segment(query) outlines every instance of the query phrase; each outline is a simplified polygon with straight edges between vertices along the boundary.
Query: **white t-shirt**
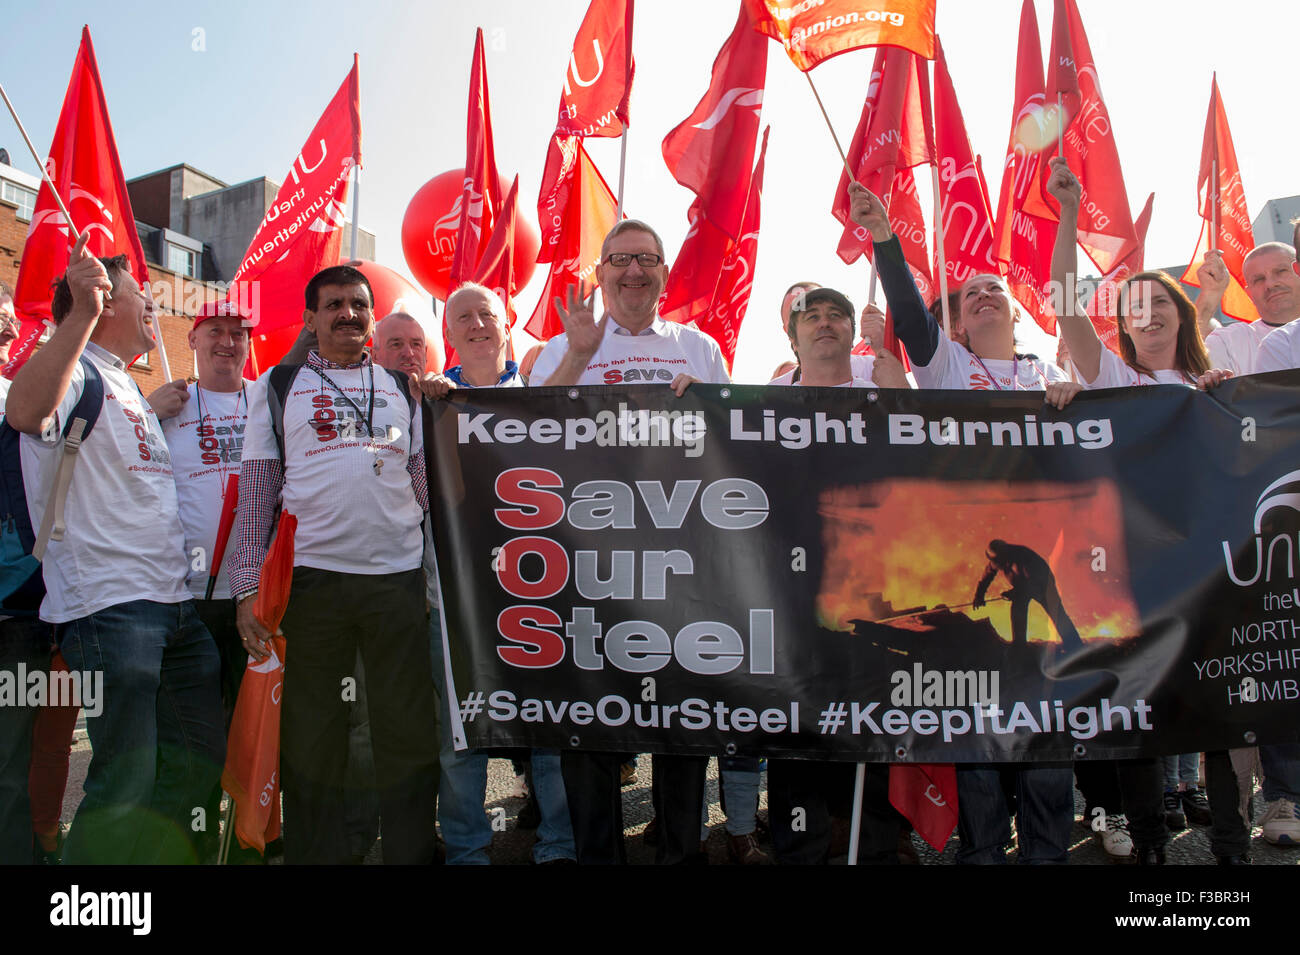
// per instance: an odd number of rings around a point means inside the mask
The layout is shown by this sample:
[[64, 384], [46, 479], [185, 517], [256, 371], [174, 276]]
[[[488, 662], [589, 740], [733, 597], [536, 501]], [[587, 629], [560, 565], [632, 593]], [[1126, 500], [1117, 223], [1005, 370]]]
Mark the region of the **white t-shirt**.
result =
[[[875, 356], [850, 354], [851, 371], [855, 382], [854, 387], [876, 387], [873, 376], [875, 360]], [[768, 385], [793, 385], [794, 368], [792, 370], [770, 381]], [[855, 383], [860, 380], [866, 383], [862, 385]]]
[[[648, 383], [670, 383], [678, 374], [686, 373], [706, 383], [727, 383], [729, 378], [719, 347], [710, 336], [693, 328], [677, 323], [665, 322], [659, 317], [640, 335], [631, 335], [611, 318], [606, 323], [604, 338], [577, 383], [583, 385], [599, 384], [610, 385]], [[543, 386], [554, 373], [568, 350], [567, 335], [561, 334], [550, 340], [537, 359], [529, 378], [534, 385]]]
[[[328, 368], [323, 372], [360, 410], [362, 415], [309, 364], [300, 368], [290, 388], [284, 406], [285, 454], [283, 508], [297, 518], [294, 565], [352, 574], [381, 574], [406, 572], [420, 567], [423, 553], [422, 508], [415, 498], [407, 465], [409, 456], [424, 451], [419, 405], [413, 418], [407, 401], [390, 374], [368, 362], [352, 369]], [[243, 460], [278, 460], [278, 453], [267, 407], [268, 371], [248, 388], [249, 417], [243, 446]], [[373, 387], [373, 440], [365, 426]], [[377, 459], [384, 463], [376, 474]]]
[[1101, 350], [1100, 368], [1096, 378], [1092, 383], [1081, 382], [1087, 390], [1141, 386], [1160, 384], [1171, 384], [1195, 387], [1195, 381], [1189, 379], [1180, 372], [1167, 369], [1158, 370], [1150, 374], [1140, 374], [1124, 362], [1122, 358], [1109, 349], [1103, 346]]
[[[149, 407], [120, 359], [91, 342], [84, 351], [103, 377], [105, 400], [93, 431], [81, 448], [65, 506], [66, 532], [62, 541], [50, 541], [43, 563], [46, 592], [39, 616], [46, 622], [64, 623], [90, 615], [111, 606], [137, 600], [174, 604], [191, 598], [184, 585], [188, 565], [170, 454], [157, 416]], [[32, 528], [40, 528], [58, 460], [62, 453], [62, 440], [47, 444], [40, 436], [22, 435], [20, 451]], [[85, 389], [85, 372], [79, 361], [56, 413], [59, 429]]]
[[[440, 605], [441, 601], [439, 581], [435, 565], [433, 544], [431, 534], [426, 534], [424, 562], [427, 586], [427, 598], [431, 607], [436, 608]], [[524, 384], [522, 377], [516, 372], [511, 378], [491, 387], [504, 388], [523, 388]], [[478, 387], [463, 381], [455, 386], [459, 389], [472, 389]], [[439, 661], [435, 661], [435, 666], [441, 665]]]
[[1221, 327], [1211, 332], [1205, 341], [1210, 356], [1212, 368], [1231, 370], [1237, 377], [1255, 373], [1258, 349], [1263, 339], [1280, 326], [1269, 325], [1261, 319], [1253, 322], [1235, 322]]
[[[230, 393], [209, 391], [194, 383], [187, 388], [190, 396], [178, 415], [163, 422], [162, 427], [171, 453], [176, 482], [181, 521], [185, 531], [185, 549], [189, 562], [188, 588], [195, 597], [204, 598], [209, 577], [228, 476], [239, 473], [247, 416], [247, 389], [253, 382], [244, 381], [241, 391]], [[221, 561], [212, 599], [230, 599], [226, 559], [231, 547], [229, 543]], [[195, 570], [195, 548], [202, 548], [202, 570]]]
[[1035, 358], [1018, 357], [1012, 360], [992, 359], [980, 359], [962, 345], [941, 335], [937, 348], [928, 365], [913, 363], [912, 369], [918, 388], [925, 389], [968, 390], [1043, 391], [1049, 382], [1069, 380], [1069, 376], [1054, 363]]
[[0, 416], [4, 413], [8, 393], [11, 387], [12, 383], [10, 379], [0, 376]]
[[1264, 337], [1259, 347], [1256, 360], [1255, 373], [1259, 373], [1300, 368], [1300, 320], [1296, 320], [1272, 331]]

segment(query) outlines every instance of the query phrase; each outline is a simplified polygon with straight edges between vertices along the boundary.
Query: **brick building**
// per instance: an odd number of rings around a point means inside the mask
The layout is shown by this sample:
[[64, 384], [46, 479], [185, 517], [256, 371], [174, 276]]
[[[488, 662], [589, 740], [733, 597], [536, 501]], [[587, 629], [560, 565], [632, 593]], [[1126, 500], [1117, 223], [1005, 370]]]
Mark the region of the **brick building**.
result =
[[[184, 378], [194, 374], [194, 359], [187, 343], [193, 317], [203, 302], [220, 299], [280, 186], [265, 177], [230, 186], [184, 163], [127, 181], [127, 187], [148, 269], [162, 337], [173, 378]], [[0, 281], [14, 288], [41, 179], [0, 161]], [[165, 382], [157, 351], [130, 369], [145, 395]], [[357, 238], [359, 258], [374, 259], [375, 235], [360, 228]], [[341, 247], [350, 250], [352, 222], [345, 223]]]

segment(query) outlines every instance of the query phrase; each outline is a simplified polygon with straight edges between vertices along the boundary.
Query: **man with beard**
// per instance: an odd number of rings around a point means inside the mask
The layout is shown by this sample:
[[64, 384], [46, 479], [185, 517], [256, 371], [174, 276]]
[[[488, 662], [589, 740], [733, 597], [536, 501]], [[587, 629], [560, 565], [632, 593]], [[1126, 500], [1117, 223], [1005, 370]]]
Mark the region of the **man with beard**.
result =
[[420, 408], [409, 399], [406, 377], [374, 365], [365, 347], [373, 328], [371, 285], [359, 270], [339, 265], [316, 274], [306, 286], [304, 324], [318, 339], [303, 365], [277, 366], [250, 386], [248, 423], [243, 450], [236, 548], [229, 563], [231, 590], [237, 602], [237, 621], [244, 647], [259, 660], [267, 657], [269, 633], [252, 613], [261, 567], [270, 538], [276, 501], [298, 519], [291, 593], [282, 625], [293, 661], [284, 683], [281, 723], [286, 862], [339, 863], [350, 861], [344, 815], [350, 687], [359, 648], [365, 671], [385, 862], [424, 864], [435, 858], [434, 810], [438, 768], [436, 698], [426, 635], [422, 521], [428, 506]]

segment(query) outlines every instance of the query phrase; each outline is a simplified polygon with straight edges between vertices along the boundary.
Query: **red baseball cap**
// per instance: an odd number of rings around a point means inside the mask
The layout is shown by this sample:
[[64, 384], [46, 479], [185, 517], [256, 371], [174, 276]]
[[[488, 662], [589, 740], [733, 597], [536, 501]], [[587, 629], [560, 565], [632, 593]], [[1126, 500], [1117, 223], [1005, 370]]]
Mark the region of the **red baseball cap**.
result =
[[216, 317], [237, 317], [241, 319], [244, 326], [252, 326], [251, 311], [236, 301], [226, 300], [217, 300], [204, 303], [197, 313], [194, 319], [194, 328], [208, 319]]

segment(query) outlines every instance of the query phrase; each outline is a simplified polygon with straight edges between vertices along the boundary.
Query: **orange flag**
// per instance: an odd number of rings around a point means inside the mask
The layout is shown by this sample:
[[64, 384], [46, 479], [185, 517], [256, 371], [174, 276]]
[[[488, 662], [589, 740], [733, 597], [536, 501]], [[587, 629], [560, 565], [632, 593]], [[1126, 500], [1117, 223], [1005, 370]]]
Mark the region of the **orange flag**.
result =
[[1244, 257], [1255, 245], [1237, 158], [1225, 111], [1217, 85], [1217, 73], [1212, 79], [1211, 96], [1203, 144], [1198, 184], [1200, 213], [1204, 221], [1195, 253], [1181, 279], [1185, 283], [1199, 287], [1196, 273], [1211, 247], [1221, 252], [1229, 277], [1229, 283], [1220, 307], [1224, 314], [1237, 320], [1254, 321], [1259, 315], [1245, 291], [1243, 272]]
[[852, 50], [870, 46], [899, 46], [929, 60], [934, 54], [936, 0], [821, 0], [792, 4], [787, 0], [743, 0], [756, 30], [781, 43], [796, 66], [805, 73], [827, 58]]
[[288, 603], [293, 567], [296, 517], [282, 511], [276, 533], [263, 564], [258, 593], [254, 601], [254, 615], [272, 634], [269, 658], [260, 662], [250, 656], [241, 685], [228, 737], [226, 764], [222, 774], [222, 785], [236, 803], [235, 830], [242, 846], [264, 851], [266, 842], [278, 838], [280, 830], [280, 783], [279, 768], [280, 708], [286, 650], [285, 637], [277, 633]]
[[575, 150], [575, 160], [569, 174], [571, 180], [564, 189], [565, 205], [554, 212], [561, 222], [547, 280], [537, 305], [524, 328], [534, 338], [547, 340], [563, 332], [563, 324], [553, 304], [556, 298], [563, 300], [566, 290], [580, 282], [595, 284], [595, 269], [599, 262], [601, 245], [605, 235], [616, 221], [617, 204], [614, 196], [583, 148], [581, 139], [569, 138], [567, 147]]

